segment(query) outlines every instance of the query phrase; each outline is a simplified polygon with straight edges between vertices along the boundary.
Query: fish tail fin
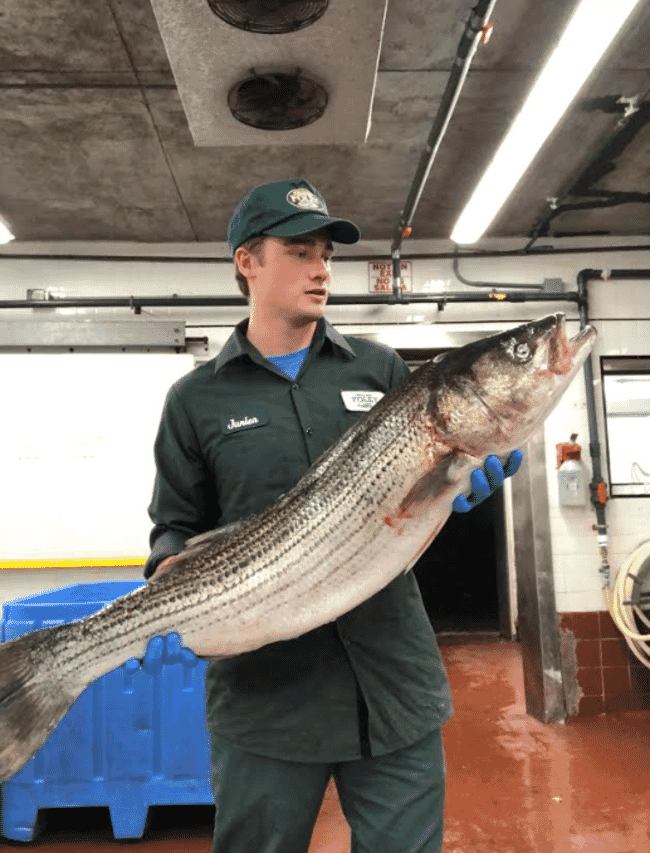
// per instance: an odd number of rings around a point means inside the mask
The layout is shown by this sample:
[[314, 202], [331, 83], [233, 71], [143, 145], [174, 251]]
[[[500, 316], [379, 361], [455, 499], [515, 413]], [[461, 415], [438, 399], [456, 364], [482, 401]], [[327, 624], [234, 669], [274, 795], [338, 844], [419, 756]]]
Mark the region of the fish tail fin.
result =
[[13, 775], [32, 758], [83, 689], [82, 684], [74, 694], [65, 689], [61, 673], [57, 673], [56, 654], [57, 641], [70, 625], [62, 625], [33, 632], [6, 643], [0, 643], [0, 783]]

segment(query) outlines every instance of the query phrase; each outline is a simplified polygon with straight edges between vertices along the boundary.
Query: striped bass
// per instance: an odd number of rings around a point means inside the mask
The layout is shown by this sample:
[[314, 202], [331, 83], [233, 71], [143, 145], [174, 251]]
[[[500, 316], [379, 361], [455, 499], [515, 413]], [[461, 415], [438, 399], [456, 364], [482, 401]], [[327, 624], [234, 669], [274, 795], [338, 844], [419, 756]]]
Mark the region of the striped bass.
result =
[[69, 624], [42, 629], [0, 645], [0, 782], [14, 774], [32, 757], [74, 701], [91, 682], [133, 657], [142, 658], [151, 636], [178, 631], [185, 645], [204, 658], [231, 657], [275, 642], [294, 638], [333, 620], [365, 601], [412, 567], [449, 518], [455, 496], [469, 490], [469, 474], [493, 453], [504, 460], [513, 448], [524, 446], [559, 400], [592, 348], [596, 333], [590, 326], [568, 341], [563, 314], [555, 314], [468, 345], [425, 363], [402, 385], [388, 393], [316, 461], [296, 486], [259, 514], [190, 539], [170, 570], [92, 615]]

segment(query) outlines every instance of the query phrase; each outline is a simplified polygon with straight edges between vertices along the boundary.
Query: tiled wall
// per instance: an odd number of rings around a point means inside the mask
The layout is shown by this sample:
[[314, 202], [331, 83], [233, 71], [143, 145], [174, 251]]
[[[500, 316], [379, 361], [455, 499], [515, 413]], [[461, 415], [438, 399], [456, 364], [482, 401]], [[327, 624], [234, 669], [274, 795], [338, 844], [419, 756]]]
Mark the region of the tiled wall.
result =
[[[590, 503], [583, 507], [567, 507], [559, 505], [555, 444], [567, 440], [571, 432], [578, 432], [588, 479], [592, 478], [583, 376], [579, 374], [556, 409], [545, 422], [546, 462], [556, 605], [560, 626], [566, 700], [568, 716], [589, 716], [620, 710], [650, 710], [650, 671], [633, 655], [609, 614], [603, 593], [603, 579], [599, 573], [601, 561], [594, 525], [596, 520], [595, 512]], [[613, 587], [618, 571], [633, 551], [650, 537], [650, 497], [610, 499], [606, 508], [609, 542], [610, 582]], [[598, 356], [603, 355], [644, 354], [650, 351], [650, 322], [646, 320], [602, 320], [596, 323], [599, 334], [593, 360], [596, 383], [596, 408], [599, 425], [602, 461], [606, 481], [606, 438], [600, 389]], [[599, 311], [603, 313], [613, 303], [610, 298], [601, 300]]]
[[650, 710], [650, 671], [633, 654], [607, 611], [560, 613], [559, 618], [568, 712], [569, 716], [592, 716], [613, 711], [638, 710]]
[[[588, 481], [592, 477], [591, 459], [589, 453], [589, 435], [583, 374], [579, 373], [556, 408], [545, 421], [546, 468], [556, 603], [557, 613], [590, 612], [606, 610], [599, 567], [601, 563], [596, 533], [592, 529], [597, 517], [589, 501], [584, 507], [560, 506], [558, 496], [558, 477], [555, 445], [568, 440], [571, 433], [578, 433], [578, 442], [583, 448], [582, 458]], [[606, 509], [612, 584], [620, 567], [634, 550], [650, 536], [650, 497], [609, 499]], [[598, 321], [598, 335], [593, 362], [596, 382], [596, 406], [604, 479], [608, 479], [605, 429], [600, 391], [599, 355], [641, 354], [650, 352], [650, 321]], [[577, 331], [577, 323], [571, 323], [570, 335]], [[627, 333], [627, 347], [622, 344]]]
[[[606, 609], [602, 591], [602, 580], [598, 571], [601, 562], [596, 535], [593, 528], [596, 519], [594, 510], [589, 502], [583, 507], [560, 506], [558, 496], [558, 479], [555, 445], [569, 440], [570, 433], [577, 433], [587, 478], [591, 480], [592, 472], [589, 450], [589, 435], [583, 374], [580, 372], [545, 423], [546, 467], [557, 613], [592, 612]], [[606, 435], [602, 404], [599, 357], [603, 355], [644, 355], [650, 352], [650, 319], [600, 319], [621, 310], [621, 301], [628, 307], [642, 291], [637, 284], [625, 283], [625, 299], [616, 299], [611, 283], [596, 283], [589, 288], [598, 335], [592, 358], [595, 379], [596, 407], [604, 479], [608, 481]], [[640, 543], [650, 538], [650, 496], [635, 498], [616, 498], [609, 500], [606, 509], [612, 584], [620, 567]], [[646, 302], [638, 316], [650, 316], [650, 303]], [[574, 334], [579, 326], [573, 320], [569, 325], [569, 334]], [[647, 283], [642, 284], [648, 293]]]

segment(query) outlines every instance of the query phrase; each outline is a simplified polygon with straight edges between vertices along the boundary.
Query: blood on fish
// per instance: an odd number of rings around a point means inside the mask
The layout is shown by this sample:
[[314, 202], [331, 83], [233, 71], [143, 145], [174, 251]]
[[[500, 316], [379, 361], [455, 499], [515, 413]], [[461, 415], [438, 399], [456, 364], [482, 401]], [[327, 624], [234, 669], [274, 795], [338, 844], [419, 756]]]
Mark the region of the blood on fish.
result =
[[412, 513], [404, 508], [400, 508], [394, 517], [388, 514], [384, 515], [382, 520], [385, 525], [395, 530], [398, 536], [402, 533], [405, 525], [397, 523], [407, 519], [411, 519], [414, 517]]
[[572, 351], [568, 340], [563, 336], [559, 335], [549, 341], [549, 368], [551, 372], [557, 375], [566, 375], [572, 370]]

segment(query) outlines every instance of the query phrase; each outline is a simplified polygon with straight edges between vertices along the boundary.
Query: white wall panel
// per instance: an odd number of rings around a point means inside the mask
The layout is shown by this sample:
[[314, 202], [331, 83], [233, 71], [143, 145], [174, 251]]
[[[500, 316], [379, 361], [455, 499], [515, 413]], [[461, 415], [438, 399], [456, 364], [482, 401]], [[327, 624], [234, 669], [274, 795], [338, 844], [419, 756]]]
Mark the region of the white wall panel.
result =
[[176, 379], [193, 369], [193, 356], [185, 354], [75, 353], [0, 353], [3, 402], [11, 416], [0, 418], [0, 444], [3, 460], [3, 485], [0, 491], [0, 566], [20, 562], [93, 561], [109, 560], [138, 562], [148, 555], [148, 536], [151, 525], [146, 510], [151, 498], [154, 477], [153, 444], [167, 390]]

